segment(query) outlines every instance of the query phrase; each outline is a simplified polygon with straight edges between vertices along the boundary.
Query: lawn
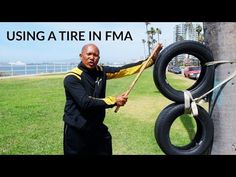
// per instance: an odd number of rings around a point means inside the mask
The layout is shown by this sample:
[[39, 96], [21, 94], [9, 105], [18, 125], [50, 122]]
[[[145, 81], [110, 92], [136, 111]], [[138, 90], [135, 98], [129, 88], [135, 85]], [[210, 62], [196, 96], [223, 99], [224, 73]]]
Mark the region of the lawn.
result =
[[[0, 79], [0, 154], [12, 154], [10, 155], [22, 154], [27, 155], [31, 154], [38, 155], [54, 155], [63, 154], [63, 123], [62, 119], [65, 101], [63, 82], [64, 75], [50, 75], [46, 76], [39, 76], [16, 78]], [[123, 107], [121, 107], [118, 113], [114, 113], [114, 109], [108, 109], [105, 121], [113, 137], [113, 155], [150, 155], [152, 154], [157, 155], [163, 154], [154, 137], [154, 127], [156, 119], [162, 109], [172, 102], [164, 97], [157, 89], [154, 84], [152, 74], [152, 68], [146, 70], [141, 76], [139, 80], [130, 94], [127, 104]], [[135, 76], [130, 76], [125, 78], [109, 80], [107, 84], [107, 95], [117, 95], [125, 91], [133, 80]], [[183, 121], [177, 120], [172, 135], [174, 142], [180, 143], [189, 141], [189, 136], [184, 127]], [[176, 80], [179, 80], [178, 84], [178, 88], [186, 88], [195, 81], [184, 78], [174, 74], [168, 74], [168, 82], [176, 84]], [[193, 123], [189, 120], [189, 127]]]

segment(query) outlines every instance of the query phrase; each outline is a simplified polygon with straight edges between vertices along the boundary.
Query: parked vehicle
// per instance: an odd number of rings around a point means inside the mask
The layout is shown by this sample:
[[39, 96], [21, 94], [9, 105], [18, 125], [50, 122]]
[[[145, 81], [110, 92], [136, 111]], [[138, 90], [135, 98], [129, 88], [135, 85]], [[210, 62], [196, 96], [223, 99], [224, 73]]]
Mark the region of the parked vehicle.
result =
[[198, 79], [201, 71], [201, 67], [199, 66], [187, 66], [186, 68], [185, 66], [184, 72], [184, 76], [192, 79]]
[[182, 73], [182, 69], [180, 67], [176, 66], [168, 66], [168, 71], [176, 74], [181, 74]]
[[175, 73], [176, 74], [181, 74], [182, 72], [181, 68], [179, 67], [172, 67], [170, 71], [171, 72]]
[[175, 66], [169, 65], [167, 70], [170, 72], [171, 72], [171, 69]]

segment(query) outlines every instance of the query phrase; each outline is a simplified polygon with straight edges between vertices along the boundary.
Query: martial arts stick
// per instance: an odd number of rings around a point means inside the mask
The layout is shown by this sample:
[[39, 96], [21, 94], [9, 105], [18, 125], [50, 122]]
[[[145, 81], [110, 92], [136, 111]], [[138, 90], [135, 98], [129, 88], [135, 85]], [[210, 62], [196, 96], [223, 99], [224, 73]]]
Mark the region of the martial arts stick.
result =
[[[140, 77], [142, 73], [145, 69], [148, 63], [153, 57], [153, 55], [158, 51], [156, 50], [161, 49], [158, 47], [162, 45], [159, 43], [158, 44], [154, 49], [149, 57], [145, 62], [141, 68], [139, 72], [131, 84], [128, 89], [125, 93], [124, 96], [128, 96], [131, 91], [136, 83]], [[114, 112], [117, 113], [120, 107], [121, 106], [117, 106]]]

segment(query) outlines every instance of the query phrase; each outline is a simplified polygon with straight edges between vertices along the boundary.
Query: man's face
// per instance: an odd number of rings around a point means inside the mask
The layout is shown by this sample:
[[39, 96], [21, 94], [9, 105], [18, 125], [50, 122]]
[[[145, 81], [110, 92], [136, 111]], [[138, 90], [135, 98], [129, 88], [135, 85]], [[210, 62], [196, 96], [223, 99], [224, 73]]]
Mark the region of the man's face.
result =
[[97, 65], [99, 61], [100, 57], [99, 55], [99, 51], [97, 47], [93, 45], [89, 45], [83, 49], [80, 55], [81, 60], [84, 65], [88, 68], [90, 69], [94, 69]]

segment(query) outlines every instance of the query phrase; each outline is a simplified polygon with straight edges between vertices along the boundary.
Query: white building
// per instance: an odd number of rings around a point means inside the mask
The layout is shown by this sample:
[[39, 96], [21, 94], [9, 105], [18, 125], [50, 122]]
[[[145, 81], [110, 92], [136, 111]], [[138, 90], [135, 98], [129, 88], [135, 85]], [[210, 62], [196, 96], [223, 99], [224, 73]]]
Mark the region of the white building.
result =
[[[191, 40], [198, 41], [198, 35], [199, 35], [196, 29], [199, 24], [202, 28], [203, 23], [199, 23], [185, 22], [180, 24], [179, 24], [175, 26], [173, 32], [174, 42], [185, 40]], [[185, 54], [184, 56], [183, 54], [178, 56], [173, 61], [174, 65], [178, 65], [177, 63], [185, 64], [190, 65], [192, 64], [191, 61], [195, 63], [197, 62], [195, 57], [194, 56], [190, 56]]]

